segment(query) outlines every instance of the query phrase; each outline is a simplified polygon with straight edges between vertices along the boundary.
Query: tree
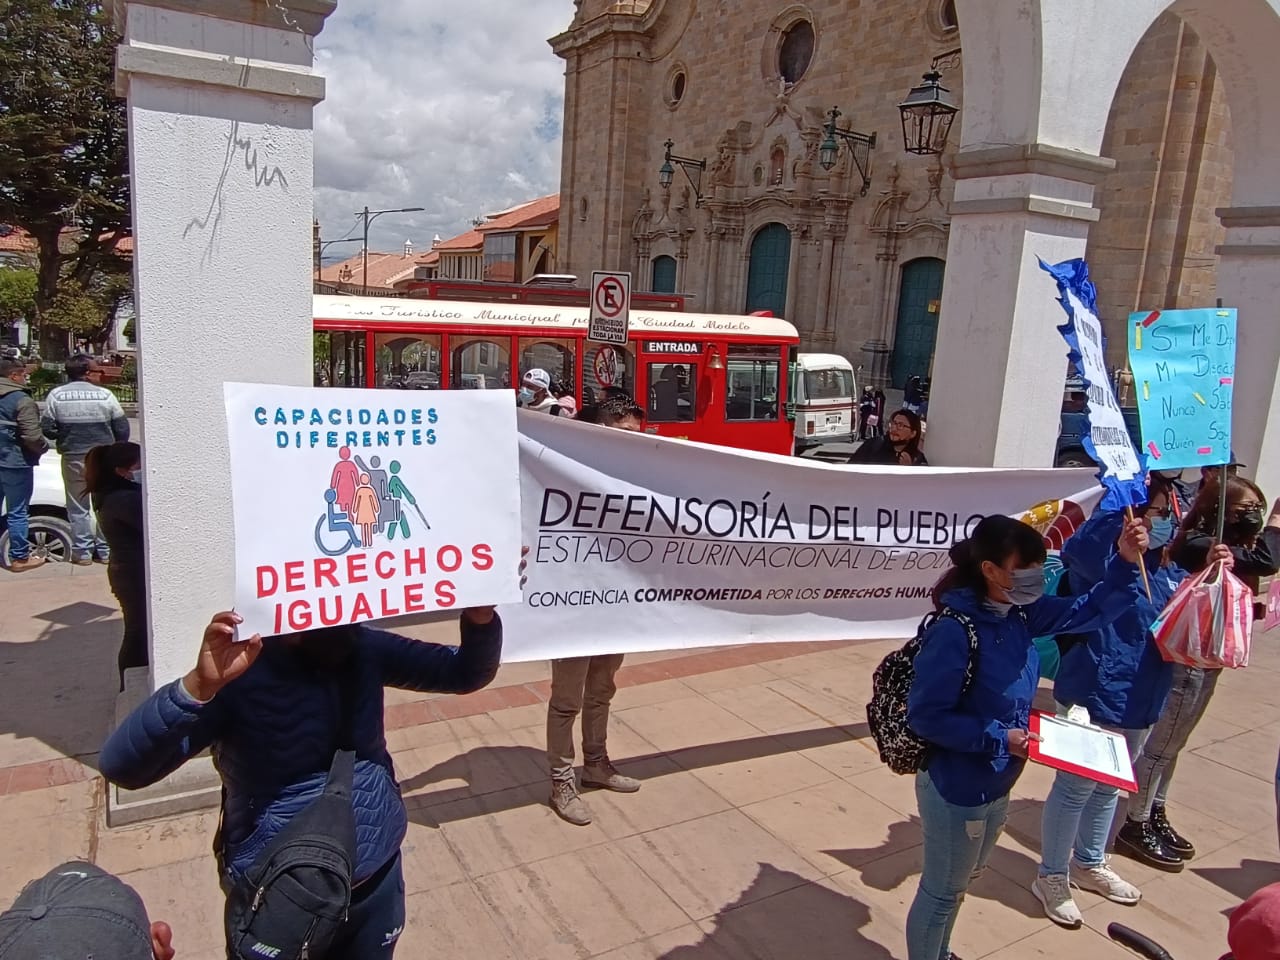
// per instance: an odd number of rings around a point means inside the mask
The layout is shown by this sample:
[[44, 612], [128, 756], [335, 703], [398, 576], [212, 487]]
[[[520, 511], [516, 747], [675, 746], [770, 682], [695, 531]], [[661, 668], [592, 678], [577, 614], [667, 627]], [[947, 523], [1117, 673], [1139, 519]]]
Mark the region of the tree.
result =
[[0, 266], [0, 328], [8, 327], [21, 320], [34, 318], [35, 310], [35, 297], [37, 284], [35, 271], [25, 267]]
[[[55, 318], [80, 316], [80, 310], [56, 312], [45, 321], [65, 282], [74, 286], [64, 307], [83, 294], [102, 300], [102, 277], [127, 272], [114, 248], [119, 237], [128, 233], [130, 222], [126, 116], [123, 102], [115, 97], [113, 87], [114, 57], [118, 39], [102, 0], [0, 0], [0, 221], [20, 226], [33, 236], [38, 248], [35, 306], [42, 342], [58, 353], [63, 348], [54, 326]], [[63, 233], [72, 227], [71, 244]]]

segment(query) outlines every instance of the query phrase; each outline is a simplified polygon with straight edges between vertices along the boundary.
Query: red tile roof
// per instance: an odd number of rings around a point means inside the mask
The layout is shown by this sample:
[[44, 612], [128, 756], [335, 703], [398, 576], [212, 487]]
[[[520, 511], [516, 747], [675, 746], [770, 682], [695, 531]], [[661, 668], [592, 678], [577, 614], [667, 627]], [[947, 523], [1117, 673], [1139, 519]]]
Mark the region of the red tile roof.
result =
[[478, 227], [478, 231], [482, 233], [497, 231], [512, 231], [547, 226], [557, 221], [559, 217], [560, 197], [558, 193], [539, 198], [496, 215]]
[[453, 238], [444, 241], [434, 246], [433, 252], [460, 252], [483, 249], [483, 236], [478, 230], [474, 229]]
[[[412, 255], [385, 253], [370, 251], [368, 257], [368, 287], [390, 289], [398, 282], [412, 278], [417, 262]], [[320, 282], [359, 288], [364, 284], [363, 254], [361, 253], [340, 262], [323, 267], [320, 273]]]
[[[21, 227], [13, 226], [7, 234], [0, 237], [0, 252], [26, 254], [34, 256], [38, 250], [35, 239]], [[112, 232], [103, 234], [99, 239], [105, 244], [110, 244], [119, 255], [132, 256], [134, 248], [133, 236], [129, 235], [119, 235]], [[59, 237], [59, 246], [63, 253], [70, 253], [74, 251], [78, 240], [78, 231], [73, 228], [65, 228]]]

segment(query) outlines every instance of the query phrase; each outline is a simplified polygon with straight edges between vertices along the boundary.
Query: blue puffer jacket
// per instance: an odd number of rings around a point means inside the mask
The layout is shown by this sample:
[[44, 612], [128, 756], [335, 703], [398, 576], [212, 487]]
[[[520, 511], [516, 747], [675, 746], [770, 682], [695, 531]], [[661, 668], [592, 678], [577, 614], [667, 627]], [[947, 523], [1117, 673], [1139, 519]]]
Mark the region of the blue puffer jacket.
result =
[[1045, 597], [1026, 607], [1016, 607], [1005, 617], [985, 607], [970, 589], [950, 590], [942, 599], [945, 606], [968, 616], [974, 622], [979, 642], [973, 686], [961, 695], [970, 643], [963, 627], [953, 619], [941, 618], [925, 633], [922, 648], [915, 660], [915, 677], [908, 698], [908, 720], [913, 731], [936, 748], [929, 756], [927, 771], [936, 789], [949, 804], [971, 807], [992, 803], [1010, 792], [1026, 762], [1008, 753], [1008, 730], [1028, 728], [1031, 706], [1039, 680], [1039, 659], [1032, 637], [1092, 628], [1117, 618], [1133, 601], [1139, 568], [1118, 557], [1108, 566], [1107, 577], [1084, 597]]
[[[164, 686], [138, 707], [110, 737], [100, 753], [100, 771], [111, 782], [135, 790], [162, 779], [209, 746], [224, 784], [223, 855], [227, 867], [241, 876], [286, 822], [321, 793], [337, 743], [341, 697], [337, 669], [318, 667], [285, 638], [269, 638], [253, 667], [204, 705], [192, 699], [179, 680]], [[357, 883], [371, 876], [397, 852], [406, 832], [407, 816], [384, 737], [383, 688], [389, 686], [423, 692], [470, 693], [487, 685], [497, 673], [503, 631], [497, 616], [485, 626], [461, 619], [461, 645], [456, 648], [427, 643], [363, 626], [355, 626], [351, 654], [340, 667], [355, 691], [354, 733], [357, 752], [353, 796], [357, 822], [358, 858], [354, 878]]]
[[[1161, 567], [1162, 549], [1149, 551], [1145, 558], [1152, 595], [1150, 602], [1140, 588], [1132, 606], [1110, 625], [1084, 635], [1087, 639], [1071, 648], [1063, 658], [1054, 686], [1055, 699], [1062, 704], [1086, 706], [1093, 722], [1114, 728], [1139, 730], [1156, 724], [1172, 687], [1173, 665], [1165, 662], [1150, 634], [1150, 627], [1188, 573], [1173, 563]], [[1097, 512], [1068, 540], [1062, 552], [1072, 593], [1084, 592], [1098, 582], [1116, 550], [1115, 545], [1124, 524], [1124, 512]]]

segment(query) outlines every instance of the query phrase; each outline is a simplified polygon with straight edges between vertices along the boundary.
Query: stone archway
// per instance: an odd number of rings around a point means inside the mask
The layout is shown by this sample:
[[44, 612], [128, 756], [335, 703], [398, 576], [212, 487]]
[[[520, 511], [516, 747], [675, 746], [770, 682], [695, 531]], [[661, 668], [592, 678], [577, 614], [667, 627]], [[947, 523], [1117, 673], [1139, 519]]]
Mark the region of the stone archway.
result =
[[[1280, 325], [1270, 322], [1270, 293], [1280, 285], [1280, 187], [1268, 169], [1280, 145], [1280, 105], [1272, 93], [1280, 87], [1280, 0], [973, 0], [956, 0], [963, 47], [964, 99], [959, 148], [951, 169], [956, 180], [942, 308], [950, 320], [939, 332], [930, 427], [930, 459], [949, 464], [1036, 466], [1051, 464], [1060, 402], [1057, 392], [1035, 388], [1067, 366], [1055, 325], [1052, 284], [1038, 269], [1036, 257], [1054, 262], [1084, 255], [1090, 225], [1098, 218], [1093, 192], [1114, 165], [1098, 154], [1119, 80], [1140, 40], [1159, 16], [1170, 11], [1185, 19], [1202, 38], [1221, 71], [1228, 94], [1236, 151], [1232, 207], [1219, 212], [1228, 238], [1219, 250], [1218, 293], [1241, 312], [1235, 431], [1239, 456], [1257, 464], [1258, 479], [1280, 481], [1280, 433], [1265, 441], [1268, 414], [1276, 402]], [[964, 31], [965, 24], [982, 24], [982, 30]]]

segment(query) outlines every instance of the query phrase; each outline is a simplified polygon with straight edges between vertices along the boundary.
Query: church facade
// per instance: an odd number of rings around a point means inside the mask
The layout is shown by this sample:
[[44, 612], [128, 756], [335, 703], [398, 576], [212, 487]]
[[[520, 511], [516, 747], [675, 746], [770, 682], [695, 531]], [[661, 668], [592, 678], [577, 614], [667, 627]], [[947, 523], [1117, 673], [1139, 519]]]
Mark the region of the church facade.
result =
[[[951, 196], [950, 158], [906, 154], [898, 106], [936, 56], [945, 85], [962, 109], [963, 26], [957, 23], [953, 0], [811, 0], [802, 4], [749, 0], [579, 0], [571, 26], [550, 42], [566, 66], [558, 269], [583, 276], [596, 269], [630, 270], [634, 289], [691, 294], [690, 310], [730, 313], [769, 310], [799, 328], [804, 350], [841, 353], [863, 369], [862, 380], [901, 387], [912, 375], [929, 376], [941, 313]], [[1217, 72], [1196, 35], [1172, 14], [1155, 23], [1137, 50], [1117, 92], [1102, 151], [1117, 166], [1101, 177], [1088, 255], [1110, 339], [1109, 360], [1123, 366], [1123, 322], [1131, 310], [1213, 305], [1219, 224], [1213, 212], [1230, 197], [1230, 122]], [[845, 142], [829, 170], [820, 153], [834, 107], [838, 129], [875, 136], [875, 147], [858, 156]], [[1060, 323], [1060, 310], [1046, 296], [1045, 323]]]

